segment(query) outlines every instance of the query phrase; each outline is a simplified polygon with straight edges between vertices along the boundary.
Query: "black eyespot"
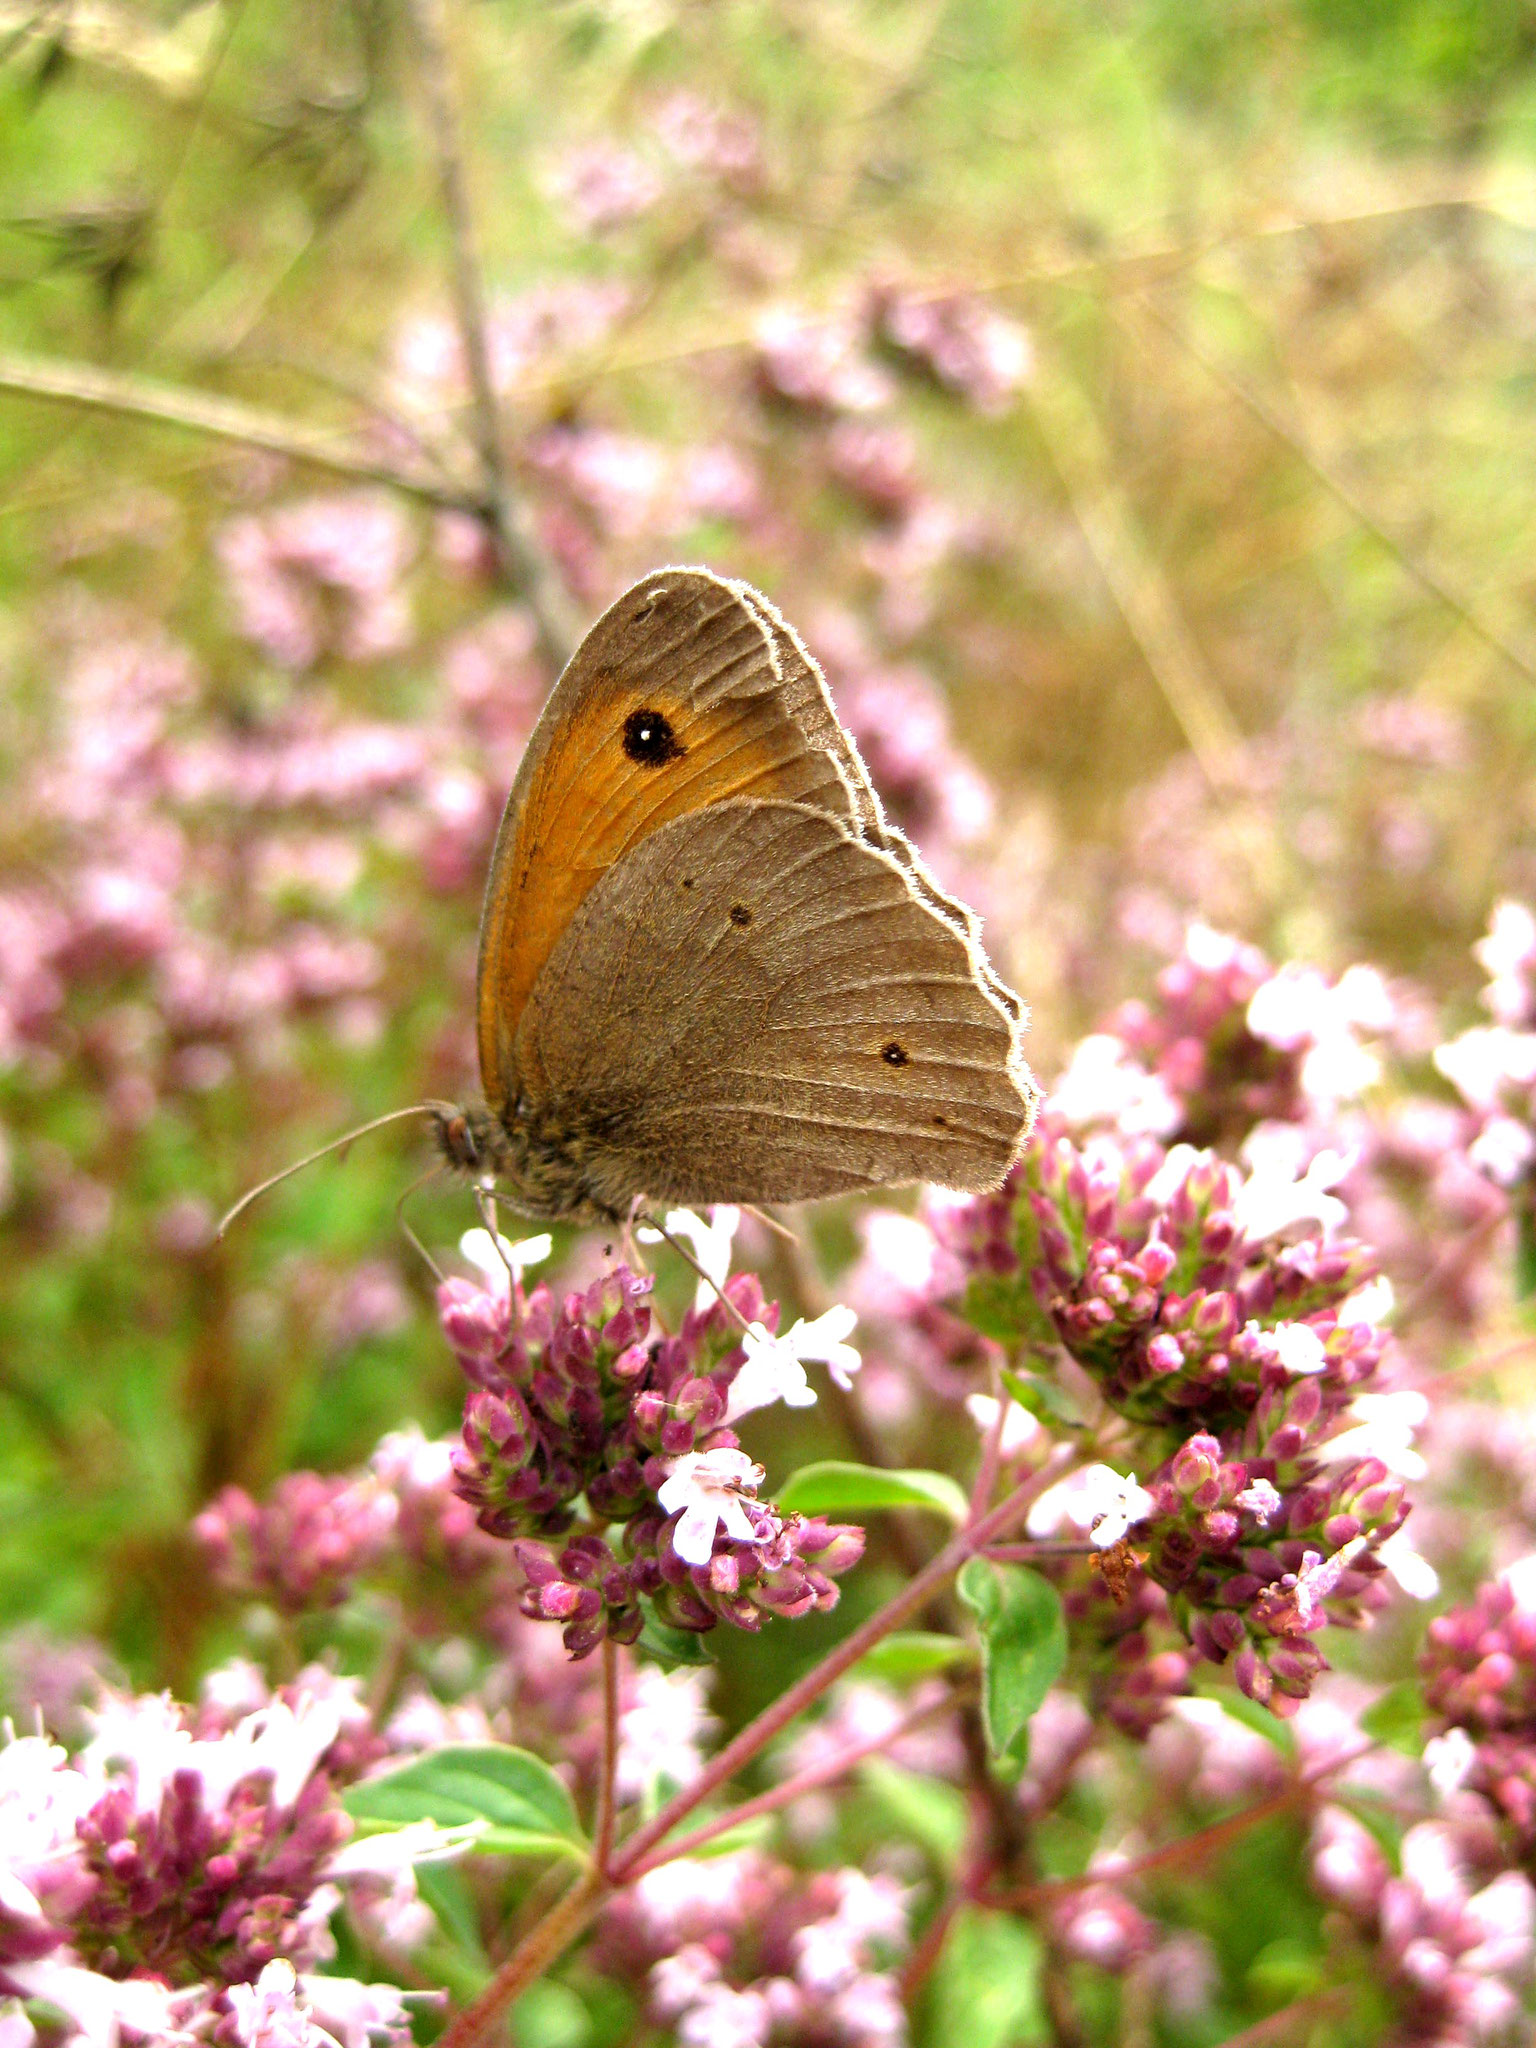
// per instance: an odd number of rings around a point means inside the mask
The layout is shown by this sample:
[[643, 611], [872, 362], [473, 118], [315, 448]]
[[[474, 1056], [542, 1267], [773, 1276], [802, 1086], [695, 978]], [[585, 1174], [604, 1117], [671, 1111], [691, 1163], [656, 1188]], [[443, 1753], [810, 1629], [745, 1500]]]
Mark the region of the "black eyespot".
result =
[[693, 877], [682, 878], [681, 886], [685, 889], [692, 889], [695, 885], [695, 881]]
[[640, 709], [628, 715], [623, 728], [623, 748], [629, 759], [643, 765], [660, 766], [680, 757], [686, 751], [676, 738], [671, 724], [663, 714], [653, 709]]
[[731, 922], [741, 928], [750, 925], [753, 920], [753, 914], [750, 908], [742, 903], [735, 903], [730, 906], [729, 915]]
[[932, 1117], [932, 1122], [935, 1127], [947, 1129], [949, 1127], [947, 1117], [937, 1114]]
[[881, 1049], [881, 1057], [887, 1063], [893, 1066], [903, 1066], [909, 1063], [909, 1055], [899, 1043], [893, 1040], [886, 1043]]

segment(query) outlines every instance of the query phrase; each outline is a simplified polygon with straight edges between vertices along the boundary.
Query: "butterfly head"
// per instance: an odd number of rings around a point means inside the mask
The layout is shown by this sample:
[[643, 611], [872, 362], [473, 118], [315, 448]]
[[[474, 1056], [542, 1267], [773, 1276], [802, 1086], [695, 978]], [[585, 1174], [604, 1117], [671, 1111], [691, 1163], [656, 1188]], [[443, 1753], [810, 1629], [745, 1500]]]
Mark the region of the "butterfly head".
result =
[[486, 1107], [463, 1107], [445, 1103], [433, 1105], [430, 1111], [436, 1143], [447, 1163], [455, 1170], [474, 1177], [495, 1173], [504, 1169], [508, 1150], [506, 1134], [499, 1120]]

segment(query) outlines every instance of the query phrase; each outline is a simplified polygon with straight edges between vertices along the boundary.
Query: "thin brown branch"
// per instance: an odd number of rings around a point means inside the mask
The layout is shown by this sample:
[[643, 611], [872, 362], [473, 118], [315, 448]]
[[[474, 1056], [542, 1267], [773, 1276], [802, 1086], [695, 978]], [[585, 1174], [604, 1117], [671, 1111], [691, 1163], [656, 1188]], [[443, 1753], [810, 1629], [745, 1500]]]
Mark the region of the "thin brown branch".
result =
[[1301, 2024], [1335, 2013], [1346, 2003], [1349, 1994], [1340, 1987], [1331, 1987], [1302, 1997], [1237, 2033], [1227, 2037], [1222, 2048], [1267, 2048], [1290, 2039]]
[[606, 1876], [613, 1846], [617, 1806], [616, 1787], [619, 1741], [619, 1648], [610, 1637], [605, 1637], [602, 1646], [603, 1712], [602, 1749], [596, 1811], [593, 1831], [595, 1864], [598, 1870]]
[[3, 350], [0, 354], [0, 388], [91, 410], [155, 421], [242, 446], [259, 449], [330, 473], [383, 484], [439, 507], [475, 512], [481, 507], [474, 489], [434, 468], [373, 454], [334, 430], [309, 426], [278, 413], [156, 379]]
[[1070, 1878], [1037, 1882], [981, 1902], [996, 1909], [1035, 1912], [1074, 1894], [1099, 1885], [1121, 1886], [1144, 1876], [1197, 1863], [1262, 1822], [1308, 1800], [1325, 1780], [1373, 1751], [1378, 1745], [1369, 1741], [1304, 1773], [1276, 1792], [1236, 1812], [1131, 1861], [1111, 1867], [1088, 1870]]
[[451, 248], [456, 316], [470, 385], [474, 439], [481, 467], [485, 498], [483, 515], [494, 539], [504, 575], [531, 609], [545, 657], [556, 671], [563, 668], [578, 638], [575, 618], [542, 547], [525, 504], [511, 488], [505, 456], [500, 411], [492, 373], [482, 271], [462, 147], [460, 118], [453, 78], [445, 0], [410, 0]]
[[967, 1902], [968, 1894], [966, 1887], [956, 1884], [941, 1901], [902, 1969], [899, 1982], [902, 2004], [909, 2009], [934, 1969], [955, 1918]]

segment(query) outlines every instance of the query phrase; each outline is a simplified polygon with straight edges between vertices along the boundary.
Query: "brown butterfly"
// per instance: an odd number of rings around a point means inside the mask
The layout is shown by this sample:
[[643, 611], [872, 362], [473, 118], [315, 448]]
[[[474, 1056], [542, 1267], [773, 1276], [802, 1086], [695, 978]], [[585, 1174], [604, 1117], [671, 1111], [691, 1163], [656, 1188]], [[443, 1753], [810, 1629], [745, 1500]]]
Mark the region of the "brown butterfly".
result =
[[760, 593], [701, 569], [661, 569], [630, 588], [589, 631], [546, 703], [509, 796], [492, 859], [480, 931], [476, 1027], [486, 1108], [437, 1115], [438, 1142], [455, 1167], [493, 1174], [510, 1205], [533, 1217], [623, 1221], [638, 1197], [689, 1204], [786, 1202], [920, 1180], [973, 1191], [998, 1185], [1030, 1127], [1038, 1094], [1019, 1047], [1025, 1011], [984, 958], [974, 914], [941, 890], [905, 837], [888, 823], [852, 740], [837, 720], [821, 671], [795, 633]]
[[1026, 1013], [985, 959], [975, 914], [945, 893], [883, 810], [813, 658], [772, 605], [752, 588], [701, 569], [664, 568], [635, 583], [588, 632], [544, 706], [506, 805], [490, 867], [480, 933], [476, 1025], [485, 1107], [427, 1104], [443, 1155], [529, 1217], [622, 1224], [642, 1200], [682, 1204], [788, 1202], [923, 1180], [975, 1192], [1000, 1184], [1033, 1121], [1038, 1092], [1019, 1048]]

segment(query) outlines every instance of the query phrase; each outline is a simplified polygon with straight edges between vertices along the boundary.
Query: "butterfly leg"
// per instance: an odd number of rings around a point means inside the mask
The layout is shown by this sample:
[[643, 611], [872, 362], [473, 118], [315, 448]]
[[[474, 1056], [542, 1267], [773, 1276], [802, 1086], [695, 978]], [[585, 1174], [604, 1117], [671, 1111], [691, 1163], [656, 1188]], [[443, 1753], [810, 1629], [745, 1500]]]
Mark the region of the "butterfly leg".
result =
[[493, 1190], [477, 1182], [474, 1189], [476, 1204], [482, 1223], [507, 1268], [511, 1324], [511, 1331], [514, 1336], [520, 1334], [522, 1326], [522, 1308], [518, 1273], [502, 1249], [502, 1240], [496, 1208], [496, 1197]]
[[650, 1271], [640, 1250], [635, 1227], [639, 1223], [651, 1223], [645, 1207], [648, 1198], [642, 1193], [632, 1199], [627, 1217], [620, 1227], [620, 1242], [626, 1262], [632, 1271], [647, 1275]]
[[669, 1245], [714, 1293], [717, 1299], [744, 1332], [750, 1332], [753, 1326], [729, 1297], [704, 1270], [687, 1246], [665, 1228], [654, 1214], [640, 1209], [637, 1204], [631, 1220], [644, 1225]]

